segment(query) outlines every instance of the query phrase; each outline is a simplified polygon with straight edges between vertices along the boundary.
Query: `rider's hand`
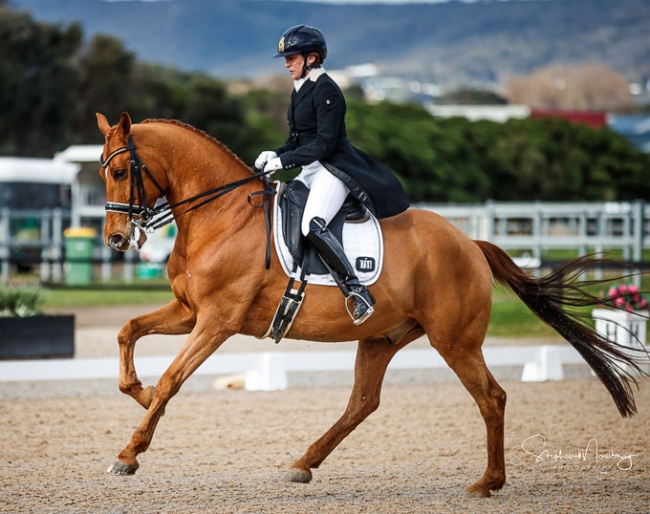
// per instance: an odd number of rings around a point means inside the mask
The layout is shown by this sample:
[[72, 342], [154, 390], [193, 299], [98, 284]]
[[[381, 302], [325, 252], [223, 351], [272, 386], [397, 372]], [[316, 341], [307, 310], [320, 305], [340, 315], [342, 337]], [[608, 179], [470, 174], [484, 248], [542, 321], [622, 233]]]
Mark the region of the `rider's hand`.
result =
[[260, 170], [264, 169], [268, 161], [272, 159], [277, 158], [276, 152], [272, 151], [262, 151], [259, 155], [255, 161], [255, 168]]
[[269, 176], [274, 172], [278, 170], [283, 169], [283, 166], [280, 157], [276, 157], [274, 158], [269, 159], [264, 168], [264, 172], [271, 172]]

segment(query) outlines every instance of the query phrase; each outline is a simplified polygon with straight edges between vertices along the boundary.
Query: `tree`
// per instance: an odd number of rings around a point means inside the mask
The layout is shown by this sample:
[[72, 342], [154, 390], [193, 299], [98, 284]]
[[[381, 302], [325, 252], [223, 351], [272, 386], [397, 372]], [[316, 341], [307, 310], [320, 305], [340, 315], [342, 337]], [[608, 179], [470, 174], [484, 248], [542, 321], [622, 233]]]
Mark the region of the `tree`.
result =
[[643, 178], [650, 164], [648, 158], [637, 150], [622, 136], [606, 129], [594, 129], [585, 125], [573, 124], [561, 119], [514, 119], [504, 123], [485, 121], [472, 122], [463, 118], [435, 119], [420, 107], [389, 104], [368, 105], [349, 101], [348, 132], [353, 143], [388, 165], [401, 179], [412, 202], [482, 202], [490, 199], [504, 201], [624, 201], [650, 197], [650, 184]]
[[442, 95], [436, 99], [436, 104], [441, 105], [504, 105], [509, 102], [499, 94], [494, 91], [479, 89], [462, 88]]
[[35, 23], [30, 16], [0, 7], [0, 98], [0, 152], [4, 154], [40, 156], [49, 156], [56, 151], [63, 149], [69, 141], [73, 129], [72, 120], [76, 111], [77, 96], [80, 74], [74, 58], [82, 42], [82, 30], [76, 23], [65, 28], [43, 23]]
[[94, 141], [101, 142], [102, 138], [97, 129], [95, 113], [100, 112], [110, 119], [118, 120], [122, 110], [126, 110], [133, 80], [132, 76], [135, 60], [134, 54], [125, 50], [123, 44], [120, 40], [100, 34], [95, 36], [90, 43], [81, 53], [79, 61], [83, 76], [79, 91], [79, 99], [80, 107], [76, 118], [77, 122], [75, 140], [79, 143]]

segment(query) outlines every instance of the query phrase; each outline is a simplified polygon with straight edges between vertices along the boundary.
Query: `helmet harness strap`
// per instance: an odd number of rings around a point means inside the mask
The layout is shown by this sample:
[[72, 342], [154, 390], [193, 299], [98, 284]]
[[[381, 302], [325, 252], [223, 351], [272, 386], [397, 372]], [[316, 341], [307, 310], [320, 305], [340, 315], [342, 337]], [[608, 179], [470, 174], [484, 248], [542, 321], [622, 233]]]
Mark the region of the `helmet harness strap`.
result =
[[303, 59], [303, 63], [302, 72], [300, 77], [301, 79], [305, 78], [309, 71], [312, 69], [320, 67], [321, 64], [320, 57], [314, 61], [314, 63], [308, 66], [308, 58], [310, 54], [315, 52], [302, 52]]

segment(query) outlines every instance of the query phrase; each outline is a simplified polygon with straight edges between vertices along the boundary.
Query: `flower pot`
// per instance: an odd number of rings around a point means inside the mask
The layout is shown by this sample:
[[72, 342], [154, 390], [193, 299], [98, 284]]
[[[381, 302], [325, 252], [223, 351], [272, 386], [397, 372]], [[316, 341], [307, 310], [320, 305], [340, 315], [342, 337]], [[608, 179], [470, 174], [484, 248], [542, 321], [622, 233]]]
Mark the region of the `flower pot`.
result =
[[592, 316], [595, 321], [595, 327], [598, 333], [619, 344], [625, 346], [632, 348], [647, 350], [645, 346], [646, 342], [648, 311], [635, 311], [631, 312], [609, 309], [593, 309]]
[[648, 319], [648, 311], [637, 311], [631, 312], [608, 309], [593, 309], [592, 314], [596, 324], [596, 329], [599, 333], [620, 344], [633, 347], [641, 344], [645, 345], [646, 341], [646, 326]]
[[53, 316], [40, 315], [25, 317], [0, 317], [0, 359], [29, 359], [52, 358], [71, 358], [74, 354], [74, 315], [59, 315]]

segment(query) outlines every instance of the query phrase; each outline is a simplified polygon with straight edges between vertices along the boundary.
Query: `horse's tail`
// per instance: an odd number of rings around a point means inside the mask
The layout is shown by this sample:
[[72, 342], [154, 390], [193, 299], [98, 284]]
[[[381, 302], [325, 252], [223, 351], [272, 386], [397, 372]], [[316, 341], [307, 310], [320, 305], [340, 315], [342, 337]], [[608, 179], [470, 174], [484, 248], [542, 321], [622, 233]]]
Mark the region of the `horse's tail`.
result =
[[543, 278], [536, 278], [521, 270], [512, 260], [505, 251], [487, 241], [476, 241], [489, 263], [495, 281], [510, 288], [527, 306], [535, 314], [557, 332], [575, 348], [590, 366], [609, 391], [618, 409], [622, 416], [630, 416], [636, 413], [636, 408], [632, 385], [638, 385], [633, 372], [643, 373], [639, 365], [642, 361], [641, 357], [634, 357], [623, 350], [621, 345], [601, 335], [585, 321], [585, 314], [567, 312], [564, 307], [586, 307], [602, 305], [602, 299], [588, 293], [583, 286], [599, 284], [607, 281], [579, 281], [581, 275], [610, 261], [586, 256], [577, 258], [562, 265]]

